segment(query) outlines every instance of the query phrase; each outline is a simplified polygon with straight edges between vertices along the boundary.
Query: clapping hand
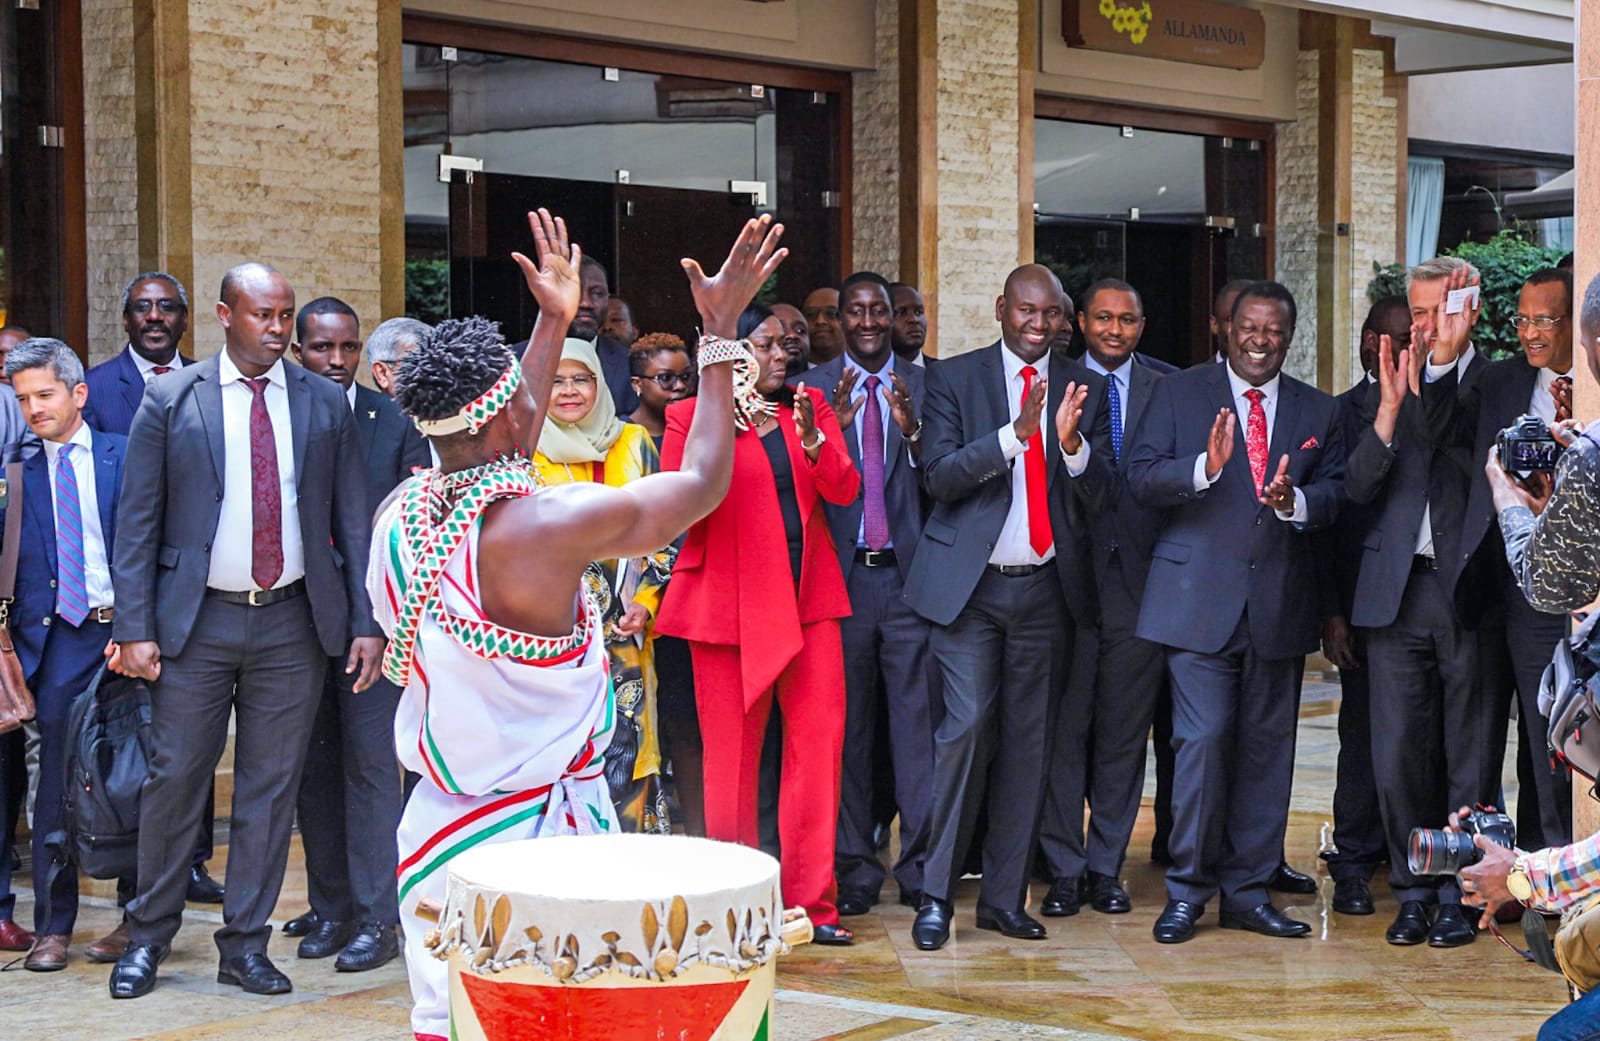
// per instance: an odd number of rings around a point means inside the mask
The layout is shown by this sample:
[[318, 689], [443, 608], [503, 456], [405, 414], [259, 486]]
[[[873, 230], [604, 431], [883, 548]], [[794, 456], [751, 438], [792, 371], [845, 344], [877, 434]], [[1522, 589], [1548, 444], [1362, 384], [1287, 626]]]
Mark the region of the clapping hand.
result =
[[1025, 445], [1039, 432], [1041, 420], [1047, 397], [1047, 379], [1041, 376], [1033, 382], [1028, 394], [1023, 400], [1018, 418], [1014, 424], [1014, 431], [1019, 441]]
[[692, 295], [707, 334], [730, 340], [736, 335], [738, 316], [788, 255], [788, 250], [777, 246], [785, 227], [781, 224], [773, 224], [770, 215], [765, 214], [746, 222], [723, 264], [713, 276], [707, 276], [697, 261], [685, 257], [680, 263], [689, 281]]
[[802, 447], [811, 458], [815, 459], [815, 454], [819, 447], [814, 403], [804, 384], [800, 383], [796, 388], [793, 413], [795, 429]]
[[1207, 444], [1205, 473], [1207, 480], [1213, 482], [1218, 478], [1233, 453], [1237, 419], [1232, 409], [1224, 408], [1219, 410], [1211, 431]]
[[1293, 513], [1296, 506], [1293, 479], [1288, 475], [1289, 457], [1285, 454], [1281, 459], [1276, 473], [1263, 490], [1259, 500], [1262, 504], [1282, 513]]
[[1432, 364], [1445, 365], [1456, 361], [1466, 348], [1479, 308], [1463, 306], [1461, 310], [1453, 314], [1446, 313], [1449, 293], [1478, 284], [1478, 277], [1463, 267], [1452, 271], [1445, 281], [1444, 290], [1439, 303], [1435, 326], [1435, 336], [1430, 346]]
[[1075, 455], [1082, 447], [1082, 437], [1078, 430], [1088, 392], [1088, 385], [1081, 386], [1074, 382], [1068, 382], [1062, 401], [1055, 415], [1055, 425], [1058, 439], [1063, 450], [1069, 455]]
[[919, 422], [909, 388], [897, 372], [891, 372], [891, 383], [887, 393], [891, 418], [901, 430], [902, 435], [908, 439], [915, 434]]
[[1413, 357], [1420, 359], [1421, 349], [1402, 349], [1397, 359], [1394, 354], [1392, 337], [1386, 334], [1379, 336], [1379, 356], [1377, 370], [1380, 399], [1373, 427], [1384, 444], [1393, 444], [1400, 407], [1408, 392], [1415, 392], [1415, 379], [1412, 370]]
[[535, 240], [537, 262], [520, 252], [513, 252], [512, 258], [522, 270], [529, 290], [538, 304], [541, 312], [565, 328], [577, 311], [580, 297], [581, 283], [578, 273], [582, 257], [581, 247], [574, 243], [569, 244], [566, 226], [562, 218], [553, 218], [547, 209], [541, 208], [526, 215]]
[[1573, 382], [1570, 376], [1562, 376], [1555, 379], [1550, 389], [1555, 406], [1555, 420], [1559, 422], [1573, 419]]
[[852, 394], [858, 379], [858, 370], [847, 367], [844, 371], [838, 384], [832, 393], [832, 405], [843, 431], [850, 428], [858, 411], [865, 403], [865, 397], [852, 401]]

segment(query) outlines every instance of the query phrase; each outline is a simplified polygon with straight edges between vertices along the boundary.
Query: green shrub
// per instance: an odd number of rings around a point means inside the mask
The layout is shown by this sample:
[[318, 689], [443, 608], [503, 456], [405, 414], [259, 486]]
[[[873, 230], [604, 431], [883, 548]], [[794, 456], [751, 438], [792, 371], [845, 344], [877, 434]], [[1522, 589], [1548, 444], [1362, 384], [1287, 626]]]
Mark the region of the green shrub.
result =
[[408, 259], [405, 263], [405, 309], [407, 315], [432, 325], [451, 317], [449, 263], [448, 259]]
[[1406, 293], [1406, 268], [1403, 264], [1397, 263], [1382, 265], [1375, 261], [1372, 263], [1373, 275], [1365, 292], [1369, 304], [1375, 304], [1381, 300], [1393, 296], [1405, 297]]
[[1493, 357], [1504, 357], [1515, 353], [1521, 349], [1511, 319], [1515, 314], [1521, 288], [1527, 277], [1540, 268], [1553, 267], [1565, 253], [1562, 249], [1540, 246], [1532, 242], [1521, 224], [1502, 229], [1485, 243], [1466, 241], [1446, 253], [1472, 263], [1480, 273], [1481, 295], [1481, 311], [1473, 338], [1475, 347]]

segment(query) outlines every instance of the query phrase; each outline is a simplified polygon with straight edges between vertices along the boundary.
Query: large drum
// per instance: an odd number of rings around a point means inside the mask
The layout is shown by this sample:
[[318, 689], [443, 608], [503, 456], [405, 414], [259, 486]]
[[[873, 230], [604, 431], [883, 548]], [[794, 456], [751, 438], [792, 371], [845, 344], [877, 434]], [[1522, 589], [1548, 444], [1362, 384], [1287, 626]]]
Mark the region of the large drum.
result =
[[755, 849], [706, 840], [650, 834], [547, 838], [483, 846], [465, 852], [450, 863], [447, 894], [437, 929], [426, 938], [433, 955], [449, 961], [451, 1036], [454, 1041], [747, 1041], [769, 1038], [776, 958], [812, 935], [803, 912], [784, 913], [780, 899], [778, 862]]

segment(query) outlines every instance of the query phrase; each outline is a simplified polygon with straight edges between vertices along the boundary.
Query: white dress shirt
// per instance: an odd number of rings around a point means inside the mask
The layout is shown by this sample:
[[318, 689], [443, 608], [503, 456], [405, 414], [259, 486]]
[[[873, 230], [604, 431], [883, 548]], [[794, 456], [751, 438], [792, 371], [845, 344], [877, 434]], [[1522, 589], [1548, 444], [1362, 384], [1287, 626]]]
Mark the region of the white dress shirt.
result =
[[[207, 586], [224, 591], [249, 591], [259, 588], [252, 577], [253, 543], [253, 500], [250, 431], [250, 413], [254, 395], [225, 349], [219, 355], [219, 379], [223, 408], [224, 465], [222, 502], [210, 562]], [[297, 483], [285, 368], [281, 358], [264, 376], [270, 381], [264, 395], [274, 434], [280, 485], [283, 570], [273, 588], [284, 586], [305, 577], [304, 552], [297, 505]]]
[[1571, 378], [1572, 370], [1558, 373], [1546, 366], [1537, 370], [1536, 384], [1531, 395], [1529, 412], [1539, 416], [1547, 425], [1555, 421], [1555, 403], [1551, 390], [1556, 380], [1562, 377]]
[[[1022, 371], [1026, 363], [1003, 343], [1000, 350], [1005, 378], [1006, 396], [1010, 421], [998, 430], [999, 445], [1006, 460], [1012, 461], [1010, 478], [1012, 489], [1011, 506], [988, 563], [995, 565], [1038, 565], [1053, 559], [1055, 555], [1054, 545], [1043, 557], [1034, 552], [1030, 540], [1027, 500], [1026, 465], [1018, 460], [1028, 448], [1016, 435], [1014, 423], [1020, 415], [1024, 383]], [[1079, 452], [1069, 455], [1062, 451], [1070, 475], [1075, 477], [1084, 472], [1089, 458], [1088, 438], [1083, 437]], [[1047, 407], [1040, 419], [1040, 435], [1046, 444], [1055, 440], [1053, 418]], [[1032, 364], [1040, 380], [1048, 377], [1049, 358], [1048, 353]]]
[[[100, 520], [91, 431], [87, 425], [80, 422], [76, 431], [66, 442], [75, 446], [69, 457], [77, 483], [85, 570], [85, 589], [88, 606], [91, 610], [114, 605], [114, 600], [107, 547]], [[46, 456], [57, 538], [61, 530], [61, 516], [56, 487], [63, 443], [44, 440], [43, 445]]]
[[356, 407], [356, 386], [353, 382], [345, 392], [349, 406], [353, 415]]
[[[1273, 459], [1270, 450], [1276, 410], [1281, 388], [1281, 373], [1264, 384], [1254, 388], [1235, 373], [1229, 363], [1226, 368], [1239, 429], [1248, 443], [1248, 422], [1252, 403], [1245, 394], [1252, 389], [1261, 391], [1263, 395], [1261, 404], [1265, 415], [1268, 452], [1263, 484], [1270, 484], [1277, 470], [1277, 460]], [[1305, 523], [1309, 516], [1307, 504], [1303, 490], [1297, 486], [1293, 490], [1296, 508], [1291, 512], [1274, 510], [1278, 518], [1286, 522]], [[1215, 481], [1206, 474], [1207, 452], [1200, 452], [1196, 459], [1194, 470], [1193, 485], [1196, 493], [1204, 493]], [[1249, 468], [1248, 451], [1242, 459], [1230, 458], [1230, 463], [1239, 462]]]
[[[158, 374], [154, 371], [158, 363], [149, 361], [129, 345], [125, 349], [132, 360], [145, 383], [147, 383]], [[176, 371], [182, 364], [178, 356], [178, 351], [174, 349], [172, 359], [162, 365], [171, 370]]]

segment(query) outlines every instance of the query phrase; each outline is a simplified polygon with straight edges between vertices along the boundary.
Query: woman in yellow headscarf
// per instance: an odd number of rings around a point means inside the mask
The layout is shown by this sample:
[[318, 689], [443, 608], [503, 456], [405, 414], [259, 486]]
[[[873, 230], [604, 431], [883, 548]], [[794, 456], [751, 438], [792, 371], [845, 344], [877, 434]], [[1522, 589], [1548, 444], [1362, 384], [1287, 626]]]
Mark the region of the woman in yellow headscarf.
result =
[[[597, 602], [604, 621], [618, 715], [616, 732], [604, 758], [607, 782], [624, 831], [670, 833], [670, 821], [660, 779], [661, 766], [656, 724], [652, 624], [677, 551], [669, 547], [649, 557], [592, 562], [584, 581]], [[590, 481], [619, 486], [659, 470], [659, 454], [646, 428], [619, 420], [594, 347], [587, 340], [566, 339], [533, 464], [542, 482], [549, 485]]]

